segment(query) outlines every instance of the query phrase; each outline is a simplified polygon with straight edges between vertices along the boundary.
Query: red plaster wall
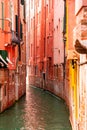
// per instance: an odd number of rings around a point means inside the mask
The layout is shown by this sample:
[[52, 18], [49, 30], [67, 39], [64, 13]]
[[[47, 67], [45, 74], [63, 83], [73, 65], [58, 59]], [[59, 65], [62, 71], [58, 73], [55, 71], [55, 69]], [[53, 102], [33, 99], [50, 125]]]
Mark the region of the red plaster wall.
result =
[[64, 11], [64, 1], [63, 0], [57, 1], [59, 0], [55, 0], [54, 3], [54, 50], [53, 48], [54, 56], [54, 64], [60, 64], [64, 62], [64, 50], [63, 35], [63, 25]]
[[76, 24], [76, 20], [75, 11], [75, 0], [69, 1], [70, 0], [67, 1], [68, 15], [68, 23], [67, 21], [68, 25], [67, 24], [68, 32], [67, 36], [68, 34], [68, 50], [74, 49], [73, 44], [73, 30]]

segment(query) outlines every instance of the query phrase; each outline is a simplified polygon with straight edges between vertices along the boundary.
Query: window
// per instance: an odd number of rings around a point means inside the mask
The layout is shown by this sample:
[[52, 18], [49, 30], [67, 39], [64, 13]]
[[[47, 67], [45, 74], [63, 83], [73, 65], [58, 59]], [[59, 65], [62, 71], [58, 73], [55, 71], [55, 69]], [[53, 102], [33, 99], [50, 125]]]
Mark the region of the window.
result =
[[57, 78], [58, 78], [58, 65], [54, 65], [54, 77]]
[[52, 1], [52, 9], [54, 4], [53, 0]]
[[0, 82], [0, 102], [1, 100], [1, 90], [2, 84]]
[[23, 38], [23, 34], [22, 29], [23, 31], [22, 27], [22, 23], [20, 23], [20, 38], [22, 39]]
[[11, 10], [9, 10], [11, 22], [10, 25], [10, 29], [12, 29], [12, 22], [13, 14], [13, 10], [14, 10], [11, 2], [10, 1], [9, 8]]
[[63, 33], [66, 33], [66, 4], [64, 2], [64, 12], [63, 25]]
[[24, 17], [24, 21], [26, 18], [26, 13], [25, 9], [26, 11], [25, 2], [24, 5], [23, 11]]
[[18, 17], [19, 16], [15, 15], [15, 20], [16, 28], [16, 32], [18, 35]]
[[4, 29], [4, 3], [2, 1], [1, 3], [2, 15], [2, 29]]
[[37, 2], [39, 8], [39, 0]]
[[41, 17], [40, 11], [37, 15], [37, 22], [39, 25]]
[[39, 22], [39, 14], [37, 12], [37, 25]]
[[50, 36], [51, 28], [51, 23], [49, 21], [49, 34]]
[[31, 21], [31, 30], [33, 25], [32, 24], [32, 18]]
[[33, 47], [31, 43], [31, 45], [31, 58], [32, 56], [32, 51]]
[[31, 0], [31, 9], [33, 9], [33, 0]]
[[10, 16], [12, 19], [12, 8], [13, 8], [11, 3], [9, 4], [10, 8], [9, 6], [10, 10]]
[[44, 37], [44, 58], [45, 56], [45, 46], [46, 48], [45, 43], [46, 41]]
[[6, 96], [6, 83], [4, 86], [4, 96]]
[[41, 20], [41, 12], [39, 12], [39, 24]]
[[48, 17], [48, 3], [46, 6], [46, 17]]
[[21, 4], [24, 5], [24, 0], [21, 0]]
[[51, 11], [52, 7], [52, 0], [49, 0], [49, 13]]

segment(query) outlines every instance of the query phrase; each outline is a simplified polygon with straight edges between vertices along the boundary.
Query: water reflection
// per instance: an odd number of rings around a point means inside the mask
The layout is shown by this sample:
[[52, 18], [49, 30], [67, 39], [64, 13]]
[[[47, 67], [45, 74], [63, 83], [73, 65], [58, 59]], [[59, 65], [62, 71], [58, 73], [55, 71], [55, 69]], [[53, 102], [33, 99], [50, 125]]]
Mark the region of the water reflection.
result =
[[30, 87], [27, 92], [26, 96], [24, 97], [12, 107], [4, 112], [3, 114], [0, 114], [0, 130], [71, 130], [70, 124], [68, 115], [69, 116], [65, 105], [64, 105], [63, 101], [60, 100], [55, 98], [47, 92], [42, 91], [44, 90], [33, 88], [35, 87]]

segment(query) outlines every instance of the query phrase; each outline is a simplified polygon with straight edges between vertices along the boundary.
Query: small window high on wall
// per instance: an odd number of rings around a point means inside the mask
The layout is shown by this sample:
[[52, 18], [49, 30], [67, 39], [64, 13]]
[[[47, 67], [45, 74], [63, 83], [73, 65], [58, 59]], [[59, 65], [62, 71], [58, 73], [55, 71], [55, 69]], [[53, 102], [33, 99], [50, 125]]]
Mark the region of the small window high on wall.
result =
[[33, 9], [33, 0], [31, 0], [31, 9]]
[[24, 0], [21, 0], [21, 4], [24, 5]]

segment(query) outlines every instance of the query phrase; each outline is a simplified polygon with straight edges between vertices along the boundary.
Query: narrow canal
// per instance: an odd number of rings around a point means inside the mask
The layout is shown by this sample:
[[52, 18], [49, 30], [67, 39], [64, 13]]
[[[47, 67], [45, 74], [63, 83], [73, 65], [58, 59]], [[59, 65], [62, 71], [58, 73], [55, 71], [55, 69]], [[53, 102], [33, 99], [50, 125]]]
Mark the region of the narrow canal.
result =
[[56, 98], [48, 92], [41, 89], [40, 89], [33, 87], [29, 87], [29, 90], [28, 88], [26, 96], [23, 97], [17, 102], [9, 109], [4, 112], [5, 113], [0, 114], [0, 130], [71, 130], [71, 126], [70, 125], [68, 112], [66, 106], [62, 100], [58, 98]]

